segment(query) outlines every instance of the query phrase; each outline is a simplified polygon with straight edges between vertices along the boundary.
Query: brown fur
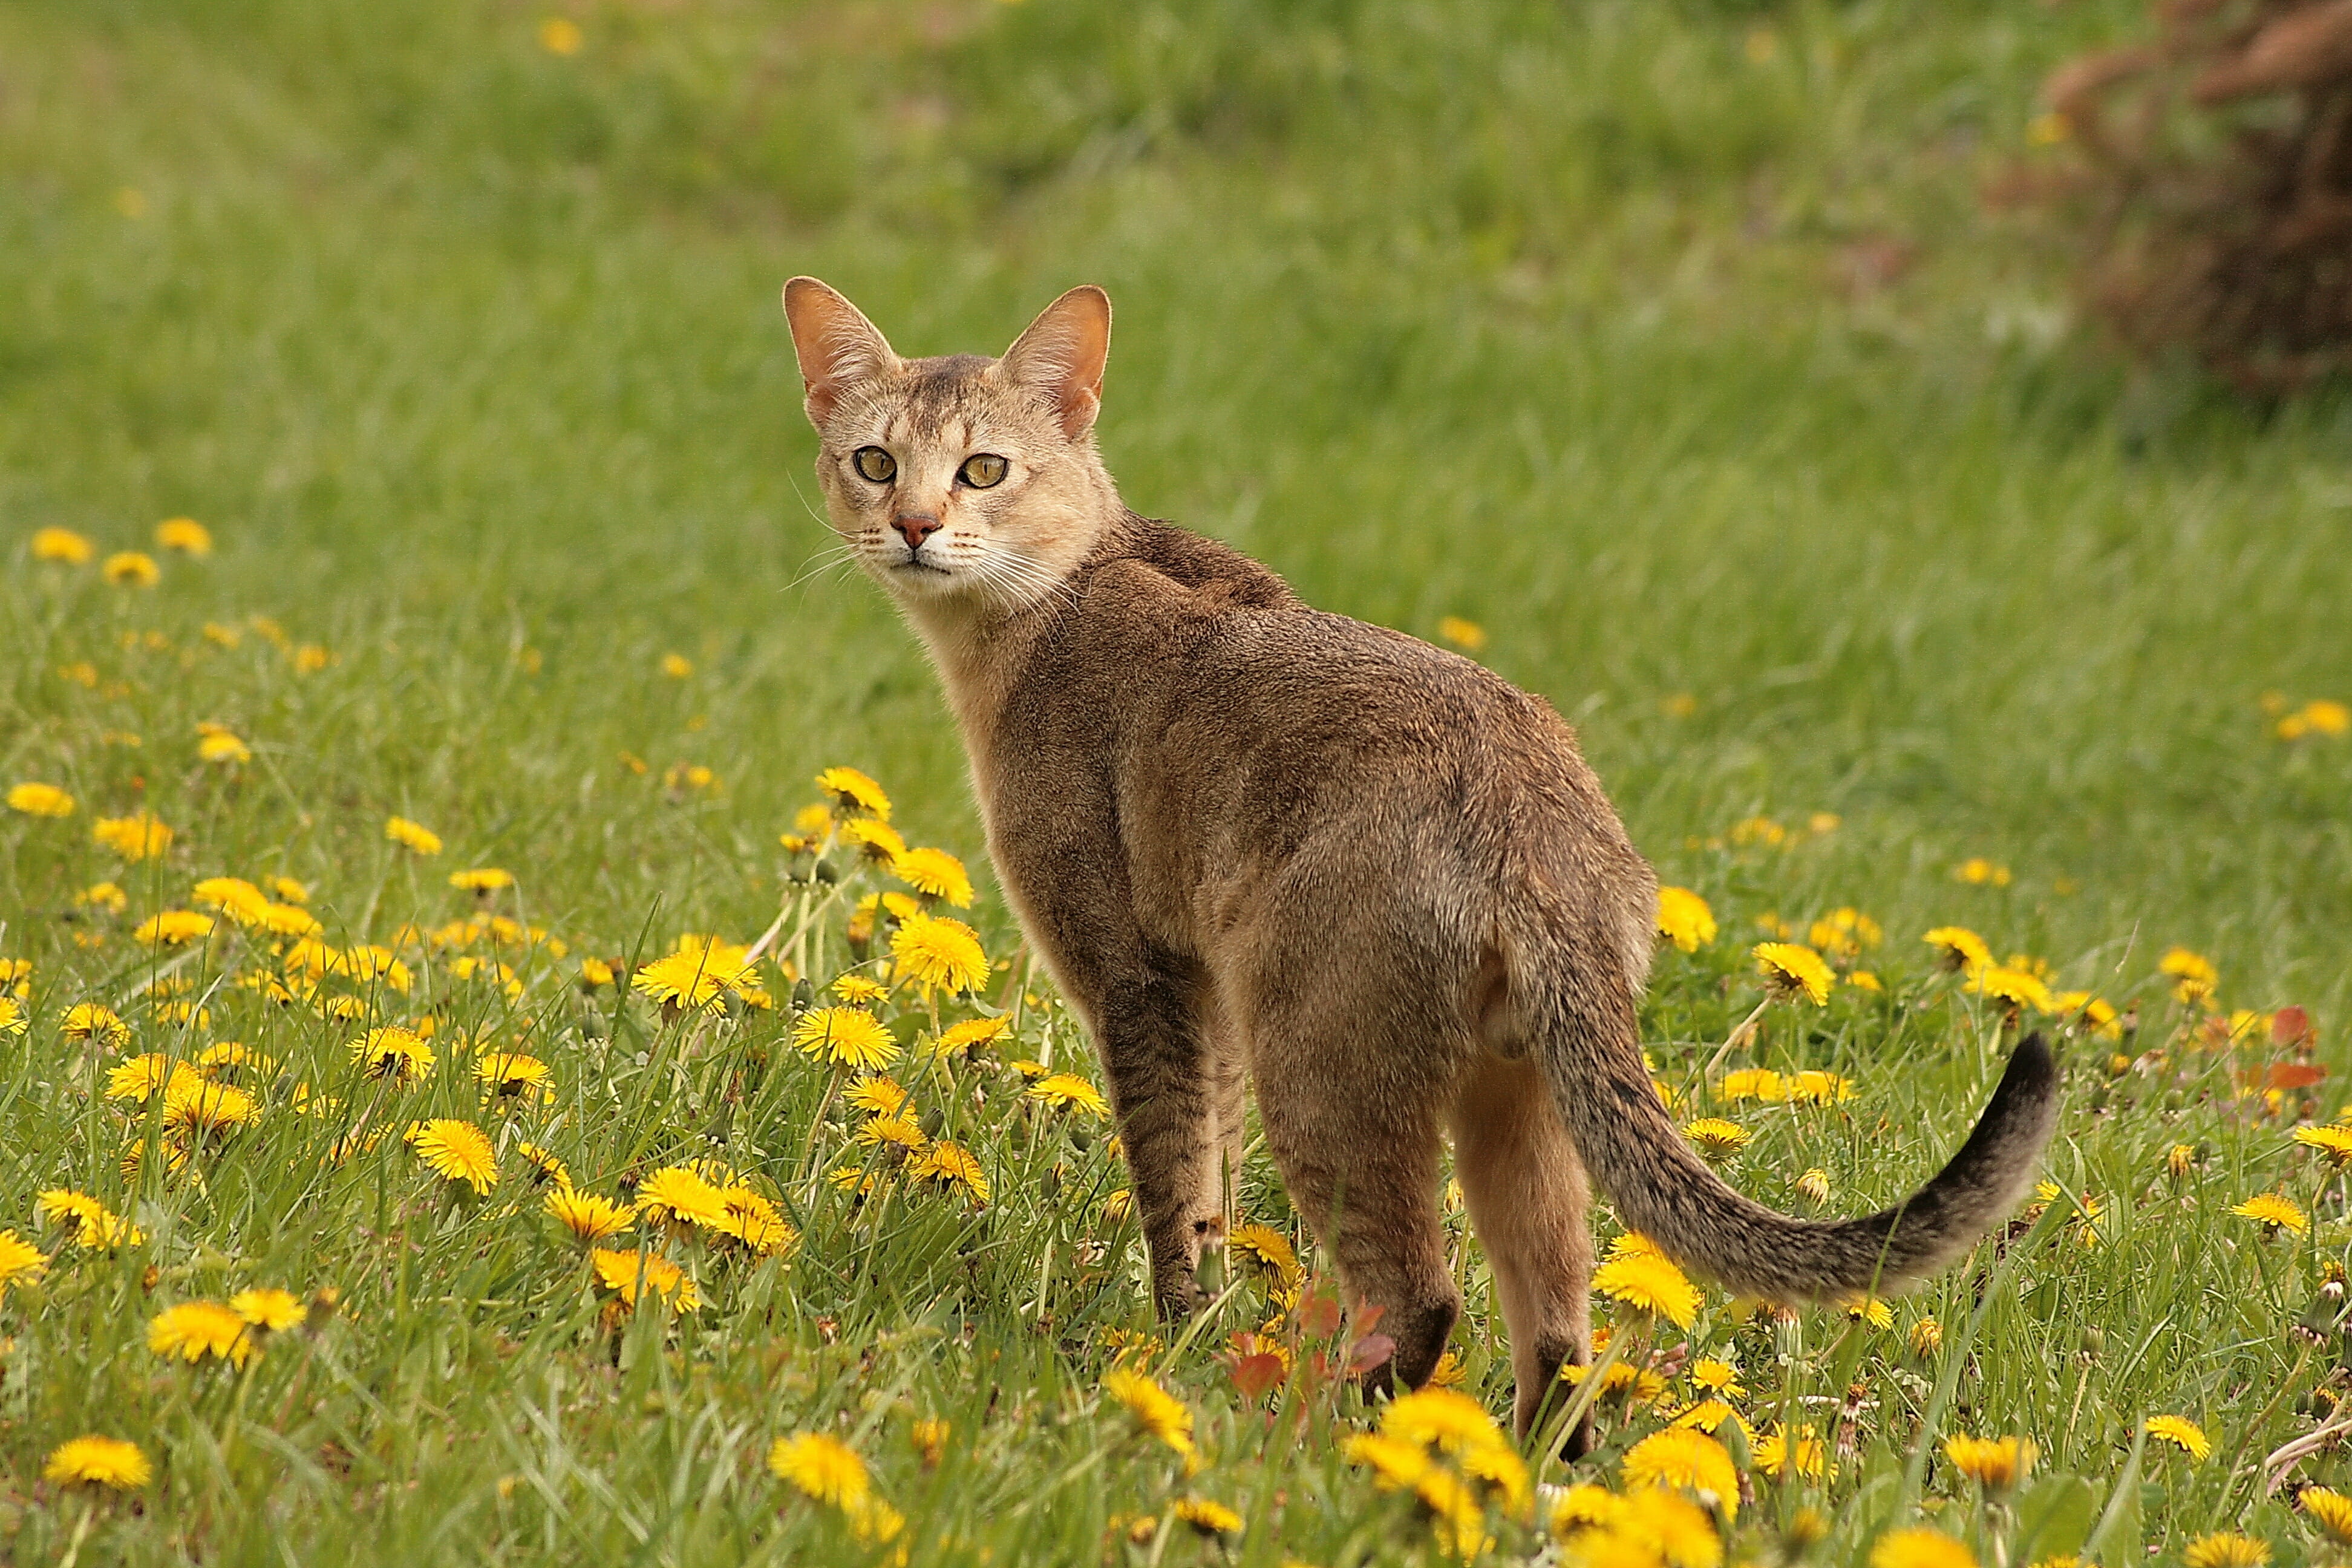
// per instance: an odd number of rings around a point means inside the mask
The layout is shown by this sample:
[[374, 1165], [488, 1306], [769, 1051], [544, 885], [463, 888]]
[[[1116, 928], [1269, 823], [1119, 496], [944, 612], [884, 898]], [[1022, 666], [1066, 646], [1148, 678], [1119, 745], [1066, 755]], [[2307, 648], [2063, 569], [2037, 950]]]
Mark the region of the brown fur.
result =
[[[1222, 545], [1124, 509], [1089, 434], [1108, 339], [1108, 304], [1098, 289], [1075, 289], [1045, 311], [1003, 359], [900, 360], [849, 302], [812, 279], [786, 288], [832, 520], [856, 555], [887, 587], [932, 654], [967, 744], [993, 861], [1025, 931], [1102, 1053], [1163, 1313], [1188, 1311], [1202, 1249], [1221, 1240], [1247, 1075], [1286, 1188], [1353, 1293], [1383, 1308], [1396, 1379], [1417, 1387], [1436, 1365], [1459, 1308], [1437, 1208], [1442, 1138], [1448, 1135], [1512, 1338], [1522, 1432], [1562, 1366], [1588, 1350], [1588, 1166], [1633, 1227], [1730, 1287], [1788, 1300], [1894, 1284], [1960, 1253], [2021, 1196], [2054, 1119], [2054, 1069], [2038, 1037], [2022, 1044], [1968, 1147], [1905, 1207], [1856, 1222], [1786, 1218], [1735, 1194], [1689, 1150], [1653, 1091], [1634, 1026], [1654, 940], [1656, 886], [1557, 713], [1465, 658], [1303, 605], [1274, 574]], [[975, 451], [1010, 459], [1003, 484], [974, 490], [954, 476]], [[889, 450], [900, 471], [887, 486], [859, 477], [851, 457], [869, 444]]]

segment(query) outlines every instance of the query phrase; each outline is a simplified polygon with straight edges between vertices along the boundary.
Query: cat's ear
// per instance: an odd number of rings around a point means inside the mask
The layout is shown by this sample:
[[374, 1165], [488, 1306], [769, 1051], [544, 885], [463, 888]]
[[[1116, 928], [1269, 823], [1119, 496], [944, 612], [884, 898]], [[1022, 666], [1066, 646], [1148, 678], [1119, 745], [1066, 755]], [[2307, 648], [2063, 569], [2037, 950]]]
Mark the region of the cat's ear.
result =
[[845, 297], [814, 277], [801, 276], [790, 279], [783, 289], [783, 301], [806, 391], [805, 409], [813, 424], [823, 427], [844, 388], [895, 369], [899, 362], [883, 335]]
[[1065, 435], [1074, 441], [1085, 434], [1096, 419], [1108, 351], [1111, 315], [1110, 301], [1103, 289], [1091, 284], [1071, 289], [1045, 309], [1004, 353], [998, 373], [1012, 383], [1043, 392], [1056, 407]]

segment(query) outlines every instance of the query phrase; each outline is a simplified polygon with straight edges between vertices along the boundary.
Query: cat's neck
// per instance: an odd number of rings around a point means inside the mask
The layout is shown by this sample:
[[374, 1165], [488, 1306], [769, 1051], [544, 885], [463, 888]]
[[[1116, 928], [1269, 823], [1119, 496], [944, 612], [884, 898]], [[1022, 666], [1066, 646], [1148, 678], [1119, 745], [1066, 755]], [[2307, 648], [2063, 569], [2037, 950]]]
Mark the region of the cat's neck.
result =
[[976, 768], [983, 765], [991, 753], [1006, 698], [1034, 658], [1039, 641], [1067, 617], [1080, 613], [1084, 569], [1108, 550], [1115, 550], [1130, 520], [1115, 496], [1089, 528], [1084, 547], [1055, 565], [1051, 586], [1041, 584], [1019, 600], [1006, 601], [981, 594], [947, 600], [901, 602], [901, 608], [938, 671], [950, 705]]

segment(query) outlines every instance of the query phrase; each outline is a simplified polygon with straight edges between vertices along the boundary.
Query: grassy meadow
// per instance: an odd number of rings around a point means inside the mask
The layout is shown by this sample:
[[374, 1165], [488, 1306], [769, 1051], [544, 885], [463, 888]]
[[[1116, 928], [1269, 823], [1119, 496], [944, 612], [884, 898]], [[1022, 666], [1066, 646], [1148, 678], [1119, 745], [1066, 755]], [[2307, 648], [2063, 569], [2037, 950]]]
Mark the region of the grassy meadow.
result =
[[[2063, 240], [1982, 199], [2006, 168], [2070, 154], [2033, 95], [2056, 63], [2144, 26], [2126, 0], [1521, 0], [1076, 1], [13, 0], [0, 7], [0, 1556], [25, 1563], [2339, 1563], [2352, 1534], [2352, 1462], [2323, 1428], [2347, 1391], [2345, 1030], [2352, 1002], [2352, 405], [2336, 393], [2252, 408], [2174, 371], [2116, 365], [2072, 310]], [[798, 271], [840, 286], [908, 353], [1000, 350], [1063, 287], [1100, 281], [1119, 310], [1099, 437], [1131, 505], [1234, 542], [1325, 606], [1465, 647], [1570, 717], [1642, 848], [1710, 914], [1663, 945], [1643, 1026], [1659, 1082], [1750, 1194], [1802, 1214], [1855, 1214], [1906, 1194], [1958, 1143], [2021, 1027], [2056, 1037], [2070, 1076], [2045, 1193], [2003, 1240], [1895, 1301], [1787, 1311], [1621, 1269], [1590, 1460], [1522, 1459], [1449, 1401], [1454, 1447], [1359, 1402], [1340, 1373], [1357, 1347], [1259, 1148], [1211, 1311], [1157, 1325], [1091, 1049], [1030, 963], [986, 868], [958, 742], [919, 652], [870, 584], [829, 569], [779, 287]], [[1507, 1420], [1511, 1380], [1484, 1261], [1452, 1205], [1465, 1311], [1444, 1377]], [[1775, 1000], [1740, 1049], [1717, 1050], [1766, 996], [1753, 946], [1811, 944], [1837, 972], [1825, 1001]]]

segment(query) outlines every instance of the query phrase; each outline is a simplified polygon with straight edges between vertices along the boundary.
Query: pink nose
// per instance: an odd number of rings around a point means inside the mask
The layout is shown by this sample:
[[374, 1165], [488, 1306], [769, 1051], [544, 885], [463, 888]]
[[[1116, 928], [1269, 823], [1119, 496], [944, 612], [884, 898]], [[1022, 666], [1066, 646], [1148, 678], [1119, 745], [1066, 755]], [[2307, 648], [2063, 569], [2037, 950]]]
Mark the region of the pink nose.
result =
[[926, 539], [940, 528], [939, 521], [929, 516], [918, 514], [895, 518], [891, 526], [904, 538], [910, 552], [919, 550]]

